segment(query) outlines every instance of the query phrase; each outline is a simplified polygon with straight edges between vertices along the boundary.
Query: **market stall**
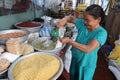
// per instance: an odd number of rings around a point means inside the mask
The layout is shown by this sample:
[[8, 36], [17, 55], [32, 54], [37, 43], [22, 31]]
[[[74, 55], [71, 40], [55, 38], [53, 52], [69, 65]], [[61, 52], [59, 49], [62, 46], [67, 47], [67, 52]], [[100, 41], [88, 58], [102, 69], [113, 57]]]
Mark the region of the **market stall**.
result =
[[[30, 77], [31, 80], [35, 77], [37, 77], [34, 79], [38, 79], [38, 75], [39, 74], [44, 74], [39, 76], [43, 76], [47, 74], [48, 74], [49, 79], [55, 80], [59, 78], [62, 73], [64, 69], [69, 73], [69, 71], [71, 60], [71, 46], [67, 44], [63, 44], [59, 41], [59, 37], [63, 37], [66, 36], [72, 39], [73, 40], [75, 40], [77, 35], [77, 30], [75, 26], [75, 24], [70, 23], [66, 23], [65, 28], [58, 29], [56, 26], [57, 22], [62, 18], [67, 15], [70, 15], [79, 18], [83, 18], [83, 13], [87, 6], [91, 4], [96, 3], [100, 5], [104, 8], [105, 12], [109, 4], [109, 1], [107, 0], [107, 4], [105, 6], [105, 2], [101, 3], [100, 1], [106, 1], [104, 0], [96, 0], [98, 1], [90, 0], [93, 2], [91, 2], [87, 0], [52, 0], [54, 2], [52, 3], [51, 4], [51, 0], [31, 0], [33, 4], [34, 8], [34, 12], [32, 14], [35, 16], [28, 20], [21, 18], [23, 20], [19, 20], [11, 23], [13, 25], [12, 28], [14, 29], [2, 30], [0, 32], [0, 62], [0, 79], [7, 79], [11, 80], [17, 78], [18, 80], [20, 74], [20, 79], [22, 80], [23, 79], [22, 74], [28, 73], [32, 73], [30, 75], [35, 75]], [[37, 16], [37, 11], [38, 9], [42, 9], [46, 15], [42, 14], [44, 15], [40, 17]], [[115, 61], [110, 60], [110, 63], [108, 68], [115, 73], [114, 70], [111, 65], [114, 65], [111, 63], [116, 63], [116, 61]], [[20, 8], [24, 8], [24, 9], [23, 13], [29, 6], [30, 8], [30, 3], [26, 4], [28, 5], [20, 5]], [[17, 13], [16, 10], [19, 6], [18, 6], [17, 1], [13, 6], [12, 10]], [[48, 68], [43, 67], [41, 68], [45, 68], [44, 70], [39, 68], [38, 64], [41, 65], [47, 66], [49, 65], [50, 68], [46, 67]], [[49, 57], [41, 58], [45, 57], [44, 56], [36, 58], [36, 55], [41, 56], [41, 54], [44, 54]], [[43, 59], [41, 61], [45, 61], [45, 63], [41, 64], [40, 63], [35, 61], [39, 61], [41, 60], [37, 58]], [[111, 44], [113, 44], [113, 42], [116, 38], [117, 37], [112, 37], [111, 42], [112, 40]], [[106, 30], [111, 23], [108, 22], [110, 24], [106, 24], [105, 26]], [[18, 67], [22, 72], [21, 73], [17, 72], [17, 69]], [[23, 64], [22, 69], [19, 67], [22, 67], [18, 65], [20, 61], [22, 66]], [[64, 56], [60, 56], [59, 53], [64, 53], [65, 55]], [[24, 77], [28, 78], [29, 75], [26, 74]], [[57, 68], [55, 72], [53, 68]], [[38, 71], [43, 70], [43, 73]], [[116, 22], [118, 20], [117, 16], [116, 18]], [[28, 61], [28, 65], [27, 63], [23, 61]], [[3, 1], [4, 0], [0, 0], [2, 3]], [[110, 32], [112, 33], [113, 28]], [[30, 68], [31, 70], [33, 73], [30, 72]], [[26, 2], [31, 2], [29, 0]], [[47, 58], [51, 58], [49, 59], [47, 61]], [[52, 66], [54, 65], [59, 65], [57, 66]], [[55, 73], [50, 73], [53, 71]], [[33, 66], [33, 65], [37, 65], [38, 66]], [[0, 2], [0, 6], [2, 5]], [[114, 21], [114, 25], [116, 25], [115, 23]], [[120, 30], [118, 29], [116, 28], [116, 30]], [[35, 73], [39, 73], [37, 74], [33, 74]], [[17, 65], [17, 68], [16, 67], [15, 65]], [[111, 17], [112, 16], [108, 17], [111, 18]], [[118, 34], [117, 31], [116, 34]], [[43, 65], [46, 64], [48, 64], [47, 65]], [[117, 76], [116, 73], [115, 76]], [[32, 57], [34, 58], [29, 58]], [[23, 68], [26, 67], [28, 68]], [[19, 74], [19, 75], [15, 75], [18, 74]]]
[[[60, 64], [61, 67], [59, 69], [60, 69], [60, 73], [59, 70], [58, 71], [56, 75], [58, 77], [54, 78], [57, 79], [62, 73], [65, 63], [64, 64], [62, 58], [60, 58], [57, 54], [61, 51], [65, 52], [64, 53], [69, 49], [70, 49], [70, 46], [66, 44], [62, 44], [59, 40], [59, 37], [63, 38], [61, 37], [67, 36], [75, 40], [75, 39], [77, 35], [77, 30], [75, 29], [75, 25], [71, 23], [66, 24], [66, 27], [61, 29], [59, 29], [56, 27], [55, 27], [57, 23], [60, 19], [54, 19], [51, 17], [45, 16], [41, 17], [43, 18], [44, 22], [27, 21], [18, 23], [17, 22], [14, 26], [19, 29], [15, 29], [5, 30], [1, 31], [0, 37], [1, 41], [0, 44], [4, 47], [1, 47], [2, 51], [1, 56], [2, 60], [3, 58], [8, 62], [2, 64], [4, 65], [8, 64], [5, 68], [1, 70], [0, 74], [1, 79], [11, 79], [12, 73], [11, 68], [12, 65], [12, 70], [15, 65], [20, 60], [25, 58], [25, 60], [27, 56], [36, 54], [37, 51], [39, 55], [41, 53], [47, 54], [45, 53], [48, 53], [56, 57], [60, 60], [61, 63]], [[70, 63], [67, 62], [67, 67], [69, 65], [70, 67]], [[67, 68], [66, 68], [67, 70], [69, 69]], [[9, 76], [10, 74], [11, 76]], [[37, 62], [37, 59], [36, 60]], [[2, 69], [2, 66], [1, 67]], [[55, 77], [55, 74], [54, 75]]]

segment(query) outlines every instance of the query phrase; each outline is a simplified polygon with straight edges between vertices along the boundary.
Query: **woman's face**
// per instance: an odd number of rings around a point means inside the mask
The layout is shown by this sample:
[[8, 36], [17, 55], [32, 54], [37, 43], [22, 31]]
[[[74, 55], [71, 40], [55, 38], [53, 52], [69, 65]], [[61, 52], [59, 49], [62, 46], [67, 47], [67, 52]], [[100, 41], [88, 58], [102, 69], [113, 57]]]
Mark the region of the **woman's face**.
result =
[[97, 28], [95, 27], [99, 26], [100, 20], [101, 22], [101, 18], [98, 18], [96, 19], [88, 13], [84, 13], [84, 21], [88, 29], [91, 28], [89, 29]]

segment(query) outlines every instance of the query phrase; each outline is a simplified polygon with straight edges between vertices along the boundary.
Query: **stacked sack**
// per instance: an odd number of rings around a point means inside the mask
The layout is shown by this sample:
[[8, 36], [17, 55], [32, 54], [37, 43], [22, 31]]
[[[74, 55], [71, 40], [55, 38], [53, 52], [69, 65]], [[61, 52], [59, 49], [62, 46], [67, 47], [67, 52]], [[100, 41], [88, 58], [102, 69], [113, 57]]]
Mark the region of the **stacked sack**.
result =
[[28, 54], [34, 52], [34, 49], [30, 44], [20, 43], [21, 42], [16, 39], [11, 39], [7, 41], [6, 44], [6, 50], [7, 52], [19, 55], [23, 55]]
[[116, 78], [116, 80], [120, 80], [120, 75], [119, 77], [120, 71], [120, 48], [119, 41], [118, 40], [114, 42], [115, 46], [114, 49], [113, 49], [108, 57], [109, 59], [109, 66], [108, 67], [112, 73], [113, 73]]
[[120, 45], [118, 44], [118, 40], [117, 40], [113, 43], [115, 43], [115, 47], [114, 48], [108, 57], [109, 59], [116, 60], [118, 66], [120, 67]]

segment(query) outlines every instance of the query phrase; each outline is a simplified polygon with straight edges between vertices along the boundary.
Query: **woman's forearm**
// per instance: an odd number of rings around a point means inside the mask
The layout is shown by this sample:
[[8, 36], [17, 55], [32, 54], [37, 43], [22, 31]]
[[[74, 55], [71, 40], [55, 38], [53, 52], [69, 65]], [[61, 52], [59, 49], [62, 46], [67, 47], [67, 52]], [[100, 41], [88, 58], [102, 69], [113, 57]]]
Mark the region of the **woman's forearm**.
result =
[[86, 46], [88, 45], [85, 45], [75, 42], [71, 40], [70, 40], [69, 44], [78, 49], [81, 51], [86, 52], [84, 53], [89, 53], [90, 51], [90, 49]]
[[76, 23], [75, 22], [75, 17], [71, 16], [65, 16], [67, 17], [62, 18], [66, 20], [66, 22]]
[[96, 40], [92, 40], [88, 45], [81, 44], [74, 41], [70, 39], [68, 43], [69, 44], [78, 49], [86, 53], [89, 53], [99, 46], [99, 44]]

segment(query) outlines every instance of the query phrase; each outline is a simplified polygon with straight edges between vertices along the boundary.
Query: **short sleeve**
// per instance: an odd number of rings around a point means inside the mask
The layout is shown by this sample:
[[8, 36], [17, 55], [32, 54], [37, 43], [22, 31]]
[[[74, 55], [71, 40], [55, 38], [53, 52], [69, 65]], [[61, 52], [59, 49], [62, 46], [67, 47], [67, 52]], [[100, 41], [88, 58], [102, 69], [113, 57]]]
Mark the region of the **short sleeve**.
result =
[[105, 44], [107, 37], [107, 31], [106, 30], [102, 28], [102, 29], [97, 32], [94, 38], [96, 40], [100, 43], [100, 46], [103, 46]]
[[81, 18], [76, 18], [75, 24], [77, 29], [78, 29], [78, 31], [82, 30], [82, 28], [84, 25], [84, 20]]

